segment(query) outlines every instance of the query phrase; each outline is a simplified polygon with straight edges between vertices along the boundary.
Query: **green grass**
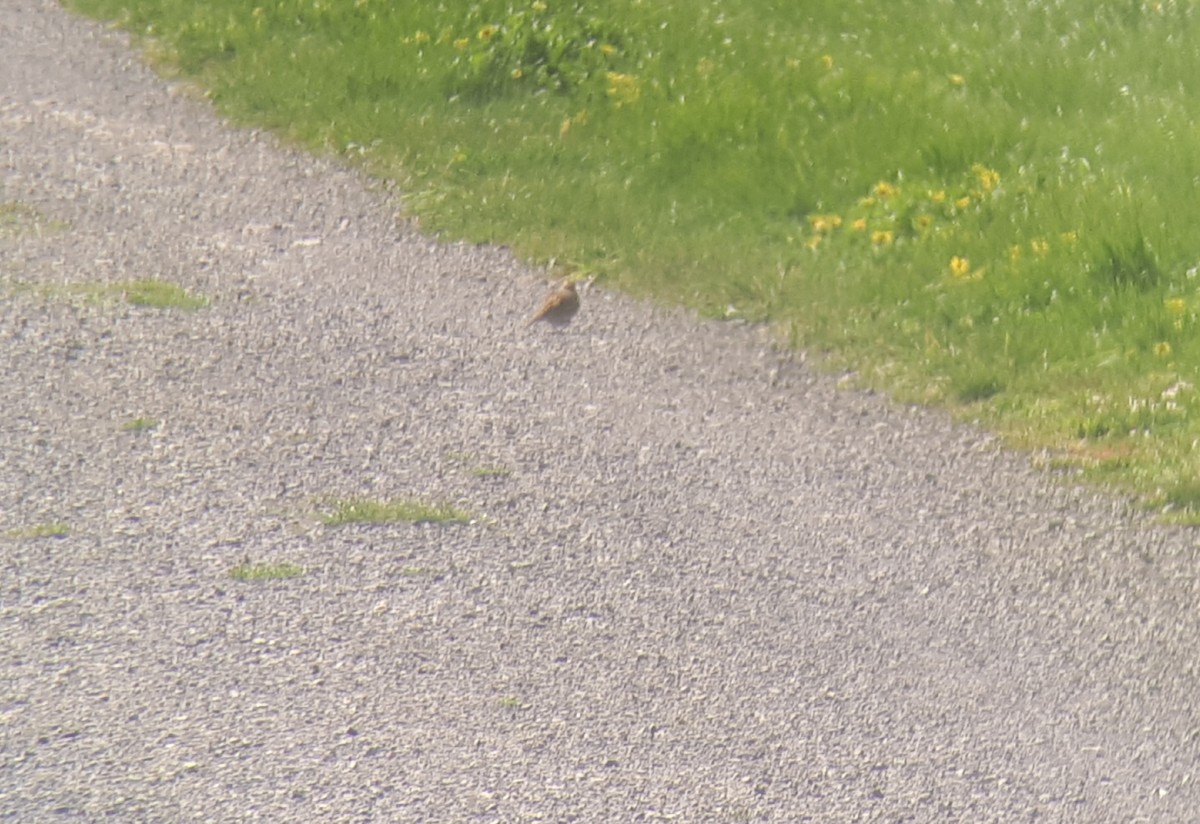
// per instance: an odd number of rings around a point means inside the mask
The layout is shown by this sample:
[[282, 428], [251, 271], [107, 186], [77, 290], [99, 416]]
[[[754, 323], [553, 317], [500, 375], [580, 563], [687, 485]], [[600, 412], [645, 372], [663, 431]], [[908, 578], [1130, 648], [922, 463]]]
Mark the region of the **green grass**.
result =
[[194, 311], [207, 307], [209, 302], [206, 297], [192, 293], [173, 283], [156, 279], [145, 279], [110, 283], [76, 283], [60, 285], [30, 284], [24, 283], [13, 286], [16, 291], [40, 294], [47, 299], [76, 299], [91, 303], [99, 303], [115, 301], [156, 309]]
[[290, 563], [252, 563], [248, 561], [244, 562], [230, 569], [229, 576], [235, 580], [244, 581], [281, 580], [302, 576], [305, 572], [303, 568]]
[[328, 526], [338, 526], [348, 524], [380, 524], [404, 522], [415, 523], [468, 523], [475, 517], [470, 513], [445, 503], [432, 503], [411, 499], [381, 500], [351, 499], [334, 502], [330, 511], [321, 516], [321, 522]]
[[161, 309], [178, 309], [188, 311], [193, 311], [205, 308], [208, 304], [207, 298], [190, 293], [177, 285], [166, 281], [150, 279], [132, 281], [113, 285], [106, 287], [109, 294], [118, 295], [127, 302], [133, 305]]
[[1200, 145], [1200, 50], [1190, 48], [1200, 12], [1186, 0], [1000, 0], [988, 4], [946, 0], [810, 0], [804, 3], [616, 0], [579, 9], [572, 2], [490, 0], [413, 3], [284, 0], [266, 5], [220, 0], [72, 0], [74, 6], [154, 37], [151, 50], [161, 64], [194, 77], [233, 119], [272, 127], [311, 147], [348, 156], [378, 176], [395, 179], [424, 227], [477, 241], [502, 241], [533, 260], [558, 259], [631, 291], [689, 305], [710, 316], [771, 321], [786, 342], [826, 354], [826, 362], [902, 399], [939, 404], [994, 428], [1015, 444], [1050, 449], [1091, 478], [1137, 492], [1152, 506], [1175, 500], [1189, 512], [1200, 505], [1188, 491], [1199, 482], [1200, 244], [1194, 182]]
[[158, 419], [150, 417], [138, 417], [126, 421], [121, 424], [121, 429], [124, 431], [139, 432], [148, 430], [157, 427], [160, 422]]
[[22, 528], [14, 528], [4, 533], [4, 538], [15, 539], [32, 539], [52, 537], [57, 538], [64, 537], [70, 534], [71, 529], [68, 523], [60, 522], [47, 522]]
[[37, 208], [18, 201], [2, 201], [0, 205], [0, 237], [22, 234], [30, 232], [39, 233], [63, 231], [70, 227], [65, 222], [49, 218]]

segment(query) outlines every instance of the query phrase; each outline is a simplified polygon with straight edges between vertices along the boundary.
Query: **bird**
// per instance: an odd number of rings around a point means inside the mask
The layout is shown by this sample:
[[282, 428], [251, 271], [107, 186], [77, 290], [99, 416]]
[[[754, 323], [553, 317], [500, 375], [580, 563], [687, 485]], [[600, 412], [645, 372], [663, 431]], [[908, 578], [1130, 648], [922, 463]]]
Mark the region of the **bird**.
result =
[[526, 328], [542, 320], [557, 328], [565, 327], [579, 311], [580, 301], [575, 281], [569, 279], [561, 282], [549, 292], [538, 310], [525, 324]]

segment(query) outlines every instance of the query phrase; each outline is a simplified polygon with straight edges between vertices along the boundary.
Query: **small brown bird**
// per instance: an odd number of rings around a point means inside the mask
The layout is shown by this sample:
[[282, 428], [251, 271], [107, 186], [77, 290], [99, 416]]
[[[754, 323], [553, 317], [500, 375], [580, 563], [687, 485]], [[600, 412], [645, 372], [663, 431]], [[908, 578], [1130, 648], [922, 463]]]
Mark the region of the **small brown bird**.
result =
[[549, 293], [539, 309], [526, 323], [526, 328], [540, 320], [544, 320], [554, 327], [560, 328], [567, 325], [578, 312], [580, 305], [580, 301], [574, 281], [568, 280], [562, 282]]

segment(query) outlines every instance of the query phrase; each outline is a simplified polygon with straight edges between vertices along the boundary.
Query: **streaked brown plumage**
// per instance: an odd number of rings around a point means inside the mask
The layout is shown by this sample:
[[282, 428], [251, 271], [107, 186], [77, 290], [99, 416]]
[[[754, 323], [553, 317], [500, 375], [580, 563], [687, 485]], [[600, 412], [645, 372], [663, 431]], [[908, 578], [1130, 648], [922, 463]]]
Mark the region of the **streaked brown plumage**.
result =
[[568, 324], [579, 310], [580, 300], [574, 281], [563, 281], [547, 295], [538, 311], [526, 322], [526, 327], [530, 326], [539, 320], [543, 320], [556, 327], [562, 327]]

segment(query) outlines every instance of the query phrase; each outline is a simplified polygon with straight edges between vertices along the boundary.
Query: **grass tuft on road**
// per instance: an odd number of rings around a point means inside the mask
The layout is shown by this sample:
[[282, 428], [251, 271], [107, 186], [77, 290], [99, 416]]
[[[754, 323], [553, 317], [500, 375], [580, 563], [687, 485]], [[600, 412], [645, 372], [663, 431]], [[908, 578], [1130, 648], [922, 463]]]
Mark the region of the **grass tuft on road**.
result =
[[70, 525], [64, 522], [46, 522], [24, 527], [11, 529], [3, 533], [3, 537], [10, 539], [62, 538], [68, 536], [71, 531]]
[[639, 294], [687, 304], [710, 316], [771, 321], [787, 342], [827, 354], [827, 362], [903, 400], [940, 405], [993, 427], [1017, 445], [1038, 449], [1079, 474], [1138, 493], [1150, 505], [1197, 513], [1200, 476], [1200, 235], [1195, 234], [1200, 108], [1197, 9], [1184, 0], [1009, 0], [967, 4], [953, 0], [846, 0], [782, 4], [768, 0], [588, 4], [547, 0], [451, 0], [441, 3], [209, 0], [71, 0], [74, 6], [147, 36], [155, 60], [198, 79], [221, 109], [238, 120], [272, 127], [312, 147], [343, 155], [398, 183], [425, 227], [477, 241], [503, 241], [534, 260], [556, 258]]
[[229, 576], [235, 580], [245, 582], [249, 582], [273, 580], [284, 580], [299, 577], [305, 574], [305, 570], [301, 567], [287, 562], [279, 563], [253, 563], [245, 561], [229, 570]]
[[66, 231], [70, 227], [66, 222], [49, 218], [40, 209], [19, 201], [0, 201], [0, 238], [28, 233], [41, 234]]
[[48, 300], [77, 300], [88, 303], [123, 302], [135, 306], [166, 310], [196, 311], [209, 306], [209, 298], [188, 291], [173, 283], [156, 279], [144, 279], [109, 283], [77, 283], [52, 285], [24, 283], [13, 284], [10, 288], [16, 292], [37, 294]]
[[330, 511], [321, 516], [321, 522], [327, 526], [339, 526], [349, 524], [430, 523], [441, 524], [470, 523], [474, 516], [469, 512], [444, 503], [433, 503], [412, 499], [378, 500], [358, 498], [334, 502]]

